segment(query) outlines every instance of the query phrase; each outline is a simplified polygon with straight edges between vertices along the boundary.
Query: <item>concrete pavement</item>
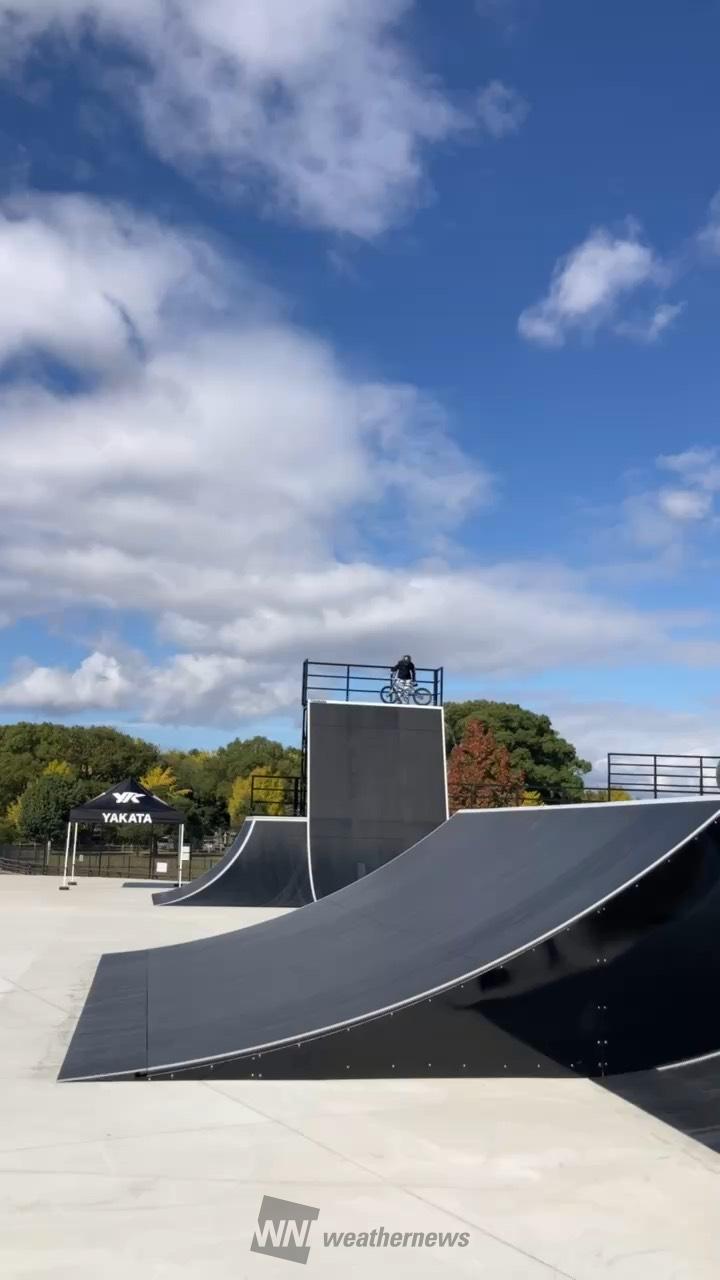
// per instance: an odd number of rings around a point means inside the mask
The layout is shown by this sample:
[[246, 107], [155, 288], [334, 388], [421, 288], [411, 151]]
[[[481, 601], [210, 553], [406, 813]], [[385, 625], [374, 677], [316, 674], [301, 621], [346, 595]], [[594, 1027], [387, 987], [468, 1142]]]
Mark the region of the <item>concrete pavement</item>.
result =
[[[238, 928], [281, 913], [246, 909], [160, 910], [151, 906], [149, 889], [123, 889], [121, 880], [83, 880], [69, 893], [59, 893], [54, 878], [0, 876], [0, 1277], [27, 1280], [235, 1280], [292, 1276], [298, 1264], [249, 1252], [263, 1195], [316, 1207], [320, 1215], [311, 1230], [307, 1277], [486, 1277], [490, 1280], [546, 1280], [554, 1276], [585, 1280], [716, 1280], [720, 1272], [720, 1235], [716, 1227], [720, 1158], [586, 1081], [529, 1080], [270, 1082], [178, 1082], [58, 1085], [54, 1079], [101, 953], [181, 941]], [[400, 1247], [325, 1246], [323, 1235], [343, 1231], [370, 1234], [379, 1229], [409, 1237]], [[446, 1245], [411, 1243], [419, 1232], [447, 1235]], [[468, 1245], [448, 1241], [468, 1232]]]

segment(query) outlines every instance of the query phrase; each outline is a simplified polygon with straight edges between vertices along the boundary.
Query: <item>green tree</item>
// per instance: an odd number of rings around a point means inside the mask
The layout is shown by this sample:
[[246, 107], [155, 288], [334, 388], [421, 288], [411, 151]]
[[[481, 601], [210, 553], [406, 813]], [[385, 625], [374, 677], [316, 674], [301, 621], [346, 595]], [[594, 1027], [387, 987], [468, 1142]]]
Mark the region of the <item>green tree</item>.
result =
[[622, 789], [611, 789], [609, 796], [607, 789], [586, 789], [583, 794], [582, 798], [585, 803], [599, 803], [631, 801], [632, 797], [630, 793]]
[[60, 840], [65, 832], [70, 810], [75, 800], [74, 784], [68, 779], [56, 776], [42, 776], [29, 784], [22, 796], [21, 807], [21, 833], [28, 839], [47, 842]]
[[507, 748], [497, 742], [491, 730], [476, 719], [469, 719], [461, 742], [451, 750], [448, 765], [448, 790], [450, 810], [505, 807], [518, 804], [523, 790], [523, 776], [520, 770], [513, 768]]
[[449, 749], [460, 742], [469, 720], [478, 720], [491, 730], [497, 742], [507, 748], [512, 766], [524, 774], [526, 789], [537, 792], [545, 802], [581, 801], [583, 797], [583, 774], [590, 770], [591, 764], [578, 757], [574, 747], [557, 733], [548, 717], [523, 708], [516, 704], [478, 700], [459, 703], [448, 703], [445, 708], [446, 732]]

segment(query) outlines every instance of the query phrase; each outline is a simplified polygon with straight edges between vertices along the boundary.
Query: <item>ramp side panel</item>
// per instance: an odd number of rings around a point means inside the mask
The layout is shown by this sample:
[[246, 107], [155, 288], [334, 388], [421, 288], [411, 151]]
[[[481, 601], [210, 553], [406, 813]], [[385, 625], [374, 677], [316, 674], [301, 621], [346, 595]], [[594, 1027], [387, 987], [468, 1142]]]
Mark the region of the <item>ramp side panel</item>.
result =
[[677, 1129], [720, 1154], [720, 1051], [703, 1060], [674, 1066], [668, 1070], [641, 1071], [615, 1076], [602, 1082], [604, 1087], [610, 1092]]
[[[414, 848], [372, 875], [301, 911], [254, 928], [148, 953], [148, 1041], [150, 1069], [239, 1055], [287, 1041], [299, 1040], [387, 1012], [446, 990], [555, 935], [665, 859], [669, 850], [683, 846], [701, 826], [717, 821], [717, 801], [670, 804], [581, 806], [560, 810], [519, 810], [458, 814]], [[104, 1060], [107, 1075], [117, 1073], [112, 1044], [107, 1043], [87, 1055], [95, 1067]]]
[[190, 895], [202, 894], [208, 888], [218, 879], [222, 877], [227, 869], [237, 857], [251, 831], [251, 821], [246, 819], [231, 844], [218, 862], [206, 871], [188, 883], [170, 890], [154, 893], [152, 896], [154, 905], [173, 905], [186, 901]]
[[167, 893], [152, 895], [156, 905], [198, 906], [297, 907], [311, 901], [306, 846], [306, 823], [300, 819], [272, 818], [254, 818], [246, 821], [227, 852], [214, 867], [185, 886]]
[[316, 897], [323, 897], [378, 868], [426, 836], [447, 819], [444, 730], [442, 708], [390, 707], [324, 703], [309, 704], [308, 846]]

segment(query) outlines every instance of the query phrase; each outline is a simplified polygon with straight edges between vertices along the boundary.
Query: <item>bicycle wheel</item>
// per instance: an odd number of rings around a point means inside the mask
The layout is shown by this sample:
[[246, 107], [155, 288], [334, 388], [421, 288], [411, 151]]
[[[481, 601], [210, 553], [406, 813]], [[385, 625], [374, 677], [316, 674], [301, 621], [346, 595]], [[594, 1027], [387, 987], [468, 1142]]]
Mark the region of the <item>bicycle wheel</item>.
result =
[[413, 697], [416, 705], [425, 706], [429, 705], [432, 701], [432, 694], [430, 690], [421, 687], [415, 690]]
[[380, 699], [385, 704], [394, 704], [397, 700], [397, 696], [395, 691], [392, 686], [384, 686], [380, 692]]

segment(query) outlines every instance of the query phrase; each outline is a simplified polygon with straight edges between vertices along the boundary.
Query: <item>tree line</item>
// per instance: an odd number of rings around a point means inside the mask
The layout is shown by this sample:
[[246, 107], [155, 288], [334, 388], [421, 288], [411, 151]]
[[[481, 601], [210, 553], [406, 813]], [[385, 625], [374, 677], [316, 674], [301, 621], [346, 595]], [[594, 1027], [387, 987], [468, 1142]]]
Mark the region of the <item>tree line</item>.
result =
[[[261, 779], [262, 811], [270, 815], [283, 813], [283, 781], [300, 774], [301, 751], [264, 737], [236, 738], [217, 750], [164, 751], [144, 740], [109, 727], [85, 727], [23, 722], [0, 727], [0, 842], [57, 840], [62, 836], [70, 809], [126, 778], [134, 777], [163, 799], [184, 812], [187, 836], [194, 844], [240, 824], [250, 810], [253, 777]], [[554, 804], [606, 799], [605, 793], [586, 791], [583, 778], [591, 767], [554, 728], [549, 717], [509, 703], [479, 700], [445, 705], [450, 808], [499, 807], [510, 804]], [[113, 839], [140, 839], [134, 832], [113, 834]], [[629, 798], [623, 793], [615, 793], [612, 798]]]

